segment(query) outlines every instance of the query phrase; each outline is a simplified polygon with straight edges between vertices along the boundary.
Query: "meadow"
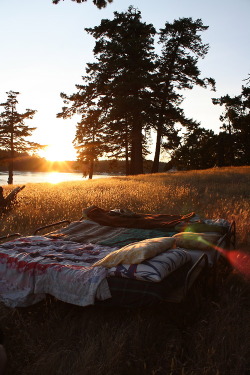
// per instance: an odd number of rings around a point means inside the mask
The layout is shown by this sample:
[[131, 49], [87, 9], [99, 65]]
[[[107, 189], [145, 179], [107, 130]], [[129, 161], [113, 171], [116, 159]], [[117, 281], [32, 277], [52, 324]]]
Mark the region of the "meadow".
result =
[[[0, 303], [0, 323], [6, 338], [6, 347], [9, 360], [6, 374], [77, 375], [126, 375], [131, 374], [176, 375], [245, 375], [250, 369], [249, 359], [250, 355], [250, 292], [248, 276], [241, 273], [241, 264], [236, 264], [220, 281], [215, 295], [208, 295], [206, 299], [202, 299], [197, 307], [195, 293], [185, 305], [177, 306], [163, 304], [150, 308], [132, 310], [117, 308], [92, 307], [82, 308], [57, 301], [50, 296], [44, 301], [31, 307], [11, 309]], [[81, 218], [83, 209], [93, 204], [106, 209], [127, 208], [135, 212], [150, 213], [186, 214], [193, 211], [203, 218], [235, 220], [237, 231], [237, 251], [249, 254], [250, 240], [249, 230], [250, 220], [250, 167], [229, 167], [198, 171], [191, 171], [99, 179], [91, 181], [67, 182], [52, 185], [47, 183], [27, 184], [25, 188], [18, 196], [18, 204], [8, 213], [2, 215], [0, 236], [16, 232], [26, 235], [32, 234], [36, 228], [54, 222], [65, 219], [74, 220]], [[5, 195], [14, 187], [4, 187]]]

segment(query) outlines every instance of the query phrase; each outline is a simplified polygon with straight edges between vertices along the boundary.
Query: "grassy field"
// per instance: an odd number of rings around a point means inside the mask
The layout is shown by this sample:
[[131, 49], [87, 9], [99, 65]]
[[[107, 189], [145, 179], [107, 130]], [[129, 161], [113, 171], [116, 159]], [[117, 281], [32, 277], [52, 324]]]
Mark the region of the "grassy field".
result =
[[[195, 302], [196, 297], [195, 293], [185, 305], [175, 306], [163, 304], [152, 308], [132, 310], [98, 307], [82, 308], [56, 301], [51, 297], [33, 307], [13, 309], [0, 305], [0, 324], [6, 337], [6, 347], [9, 359], [7, 374], [15, 374], [110, 375], [148, 374], [159, 375], [246, 375], [250, 368], [249, 362], [250, 354], [250, 289], [248, 280], [238, 271], [234, 269], [231, 273], [219, 283], [216, 296], [209, 296], [197, 310]], [[18, 197], [18, 205], [9, 213], [1, 216], [1, 236], [15, 231], [29, 236], [37, 227], [63, 219], [76, 220], [80, 218], [85, 207], [95, 204], [105, 209], [120, 208], [128, 208], [136, 212], [151, 213], [185, 214], [193, 211], [205, 218], [222, 218], [236, 221], [237, 233], [237, 250], [249, 253], [250, 241], [249, 231], [250, 219], [250, 166], [236, 168], [219, 168], [203, 171], [194, 171], [152, 175], [141, 175], [133, 177], [119, 177], [89, 181], [53, 184], [28, 184]], [[12, 187], [4, 187], [6, 195]]]

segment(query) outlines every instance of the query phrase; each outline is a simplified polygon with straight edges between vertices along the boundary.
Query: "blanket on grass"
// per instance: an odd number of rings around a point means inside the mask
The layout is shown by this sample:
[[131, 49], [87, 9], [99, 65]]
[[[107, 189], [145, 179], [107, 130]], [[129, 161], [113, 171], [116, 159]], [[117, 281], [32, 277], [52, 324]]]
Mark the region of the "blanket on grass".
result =
[[174, 231], [169, 231], [169, 229], [147, 229], [125, 228], [117, 228], [109, 226], [104, 226], [89, 220], [82, 220], [84, 221], [73, 222], [66, 227], [51, 233], [47, 234], [46, 237], [51, 238], [57, 238], [63, 240], [78, 242], [82, 243], [83, 242], [87, 243], [89, 242], [94, 243], [105, 246], [118, 247], [120, 248], [129, 244], [140, 241], [150, 238], [169, 237], [173, 236], [176, 232]]
[[0, 245], [0, 300], [6, 305], [12, 307], [21, 306], [27, 306], [38, 302], [45, 298], [46, 293], [50, 294], [60, 300], [77, 305], [82, 306], [94, 304], [96, 296], [101, 300], [111, 297], [106, 279], [107, 273], [106, 269], [102, 267], [91, 267], [91, 265], [108, 254], [108, 253], [117, 249], [93, 244], [80, 244], [68, 241], [63, 241], [59, 239], [50, 239], [38, 236], [32, 236], [30, 237], [23, 237]]

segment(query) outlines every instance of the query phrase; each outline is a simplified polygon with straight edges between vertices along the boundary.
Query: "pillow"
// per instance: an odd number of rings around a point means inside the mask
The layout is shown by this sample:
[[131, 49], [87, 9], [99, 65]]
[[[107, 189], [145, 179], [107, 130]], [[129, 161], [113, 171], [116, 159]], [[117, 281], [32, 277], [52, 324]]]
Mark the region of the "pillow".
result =
[[175, 230], [179, 232], [184, 232], [182, 231], [199, 233], [210, 232], [217, 232], [223, 234], [226, 232], [227, 228], [224, 227], [219, 225], [202, 223], [193, 223], [181, 222], [175, 226]]
[[134, 279], [155, 282], [159, 282], [169, 275], [174, 271], [182, 266], [191, 260], [190, 254], [186, 251], [182, 249], [171, 249], [143, 262], [139, 264], [121, 264], [108, 270], [108, 276], [115, 276]]
[[113, 252], [109, 254], [105, 257], [92, 265], [95, 266], [103, 266], [109, 268], [116, 266], [123, 263], [126, 264], [138, 264], [142, 262], [146, 259], [151, 258], [161, 253], [166, 250], [171, 248], [175, 248], [175, 239], [172, 237], [160, 237], [158, 238], [148, 239], [130, 244], [125, 246], [120, 249]]
[[176, 246], [188, 249], [193, 249], [204, 250], [209, 249], [212, 245], [217, 243], [217, 242], [221, 236], [219, 233], [208, 232], [206, 233], [180, 232], [182, 233], [178, 233], [173, 236], [176, 240]]

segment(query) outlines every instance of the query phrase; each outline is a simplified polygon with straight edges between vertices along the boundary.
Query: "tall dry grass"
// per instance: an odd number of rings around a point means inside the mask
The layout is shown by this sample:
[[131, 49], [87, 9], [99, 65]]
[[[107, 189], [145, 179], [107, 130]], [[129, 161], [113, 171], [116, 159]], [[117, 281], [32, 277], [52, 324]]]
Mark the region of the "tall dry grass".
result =
[[[7, 374], [86, 375], [90, 374], [105, 375], [151, 374], [158, 375], [246, 375], [249, 368], [250, 344], [249, 283], [234, 270], [227, 279], [222, 279], [217, 291], [217, 296], [209, 296], [197, 309], [195, 303], [198, 294], [194, 293], [186, 304], [177, 306], [163, 304], [155, 307], [130, 311], [125, 309], [97, 307], [82, 308], [57, 301], [50, 296], [43, 302], [28, 308], [11, 309], [0, 304], [0, 322], [6, 337], [6, 346], [9, 359]], [[90, 205], [96, 205], [106, 209], [125, 207], [137, 212], [168, 213], [187, 213], [193, 210], [202, 217], [235, 220], [237, 226], [238, 248], [249, 249], [250, 202], [249, 197], [250, 167], [241, 167], [151, 175], [142, 175], [134, 177], [121, 177], [80, 182], [61, 183], [57, 185], [45, 184], [28, 184], [18, 197], [19, 204], [9, 213], [1, 217], [1, 235], [13, 232], [31, 234], [37, 227], [63, 219], [78, 220], [82, 215], [82, 209]]]
[[[96, 205], [106, 209], [125, 207], [137, 212], [167, 213], [171, 214], [180, 213], [186, 213], [194, 211], [202, 217], [211, 218], [222, 218], [236, 221], [239, 245], [246, 245], [248, 240], [248, 231], [250, 220], [250, 201], [249, 197], [250, 175], [250, 167], [240, 167], [236, 168], [216, 168], [211, 170], [168, 173], [152, 175], [141, 175], [134, 177], [118, 177], [79, 182], [66, 182], [54, 185], [49, 183], [27, 184], [25, 189], [19, 195], [19, 204], [8, 214], [1, 218], [1, 235], [17, 231], [26, 234], [31, 234], [33, 230], [42, 225], [63, 219], [77, 220], [81, 217], [83, 208], [92, 205]], [[6, 194], [10, 191], [11, 187], [5, 187]]]

